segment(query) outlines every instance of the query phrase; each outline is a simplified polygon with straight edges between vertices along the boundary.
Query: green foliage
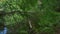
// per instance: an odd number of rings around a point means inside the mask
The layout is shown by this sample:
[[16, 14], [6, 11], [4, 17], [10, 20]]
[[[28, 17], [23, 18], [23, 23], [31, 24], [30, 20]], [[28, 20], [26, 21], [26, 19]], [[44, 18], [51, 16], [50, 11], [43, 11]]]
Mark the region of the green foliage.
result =
[[[57, 8], [58, 1], [56, 0], [40, 0], [42, 1], [42, 5], [41, 8], [42, 8], [40, 12], [40, 22], [37, 23], [39, 24], [35, 26], [38, 26], [38, 28], [36, 27], [38, 31], [41, 31], [46, 33], [46, 32], [50, 34], [55, 34], [55, 32], [54, 28], [57, 26], [58, 26], [60, 18], [58, 17], [60, 17], [60, 13], [57, 13], [55, 10], [56, 6]], [[59, 6], [59, 5], [58, 4], [58, 6]]]
[[[1, 1], [0, 4], [0, 10], [1, 8], [0, 12], [3, 11], [2, 14], [4, 13], [5, 14], [1, 17], [3, 18], [5, 19], [3, 19], [5, 24], [8, 26], [9, 30], [11, 29], [16, 30], [14, 31], [18, 31], [19, 34], [26, 34], [24, 33], [28, 34], [28, 32], [27, 31], [29, 26], [26, 26], [29, 24], [25, 23], [28, 21], [26, 21], [28, 17], [29, 14], [26, 13], [30, 10], [31, 10], [37, 6], [37, 1], [39, 0], [3, 0], [5, 1]], [[14, 33], [16, 32], [12, 32], [10, 33]], [[18, 13], [21, 12], [23, 13]], [[33, 11], [32, 10], [32, 12], [33, 12]], [[26, 19], [26, 20], [25, 21], [25, 19]], [[19, 26], [19, 27], [18, 28], [18, 26]], [[12, 31], [13, 30], [11, 30], [11, 31]]]
[[23, 20], [23, 17], [22, 16], [15, 13], [14, 15], [9, 15], [11, 16], [7, 15], [4, 17], [4, 18], [6, 22], [6, 25], [17, 23]]
[[14, 10], [19, 11], [17, 10], [22, 11], [20, 10], [25, 11], [32, 9], [34, 6], [38, 5], [37, 4], [37, 0], [6, 0], [4, 4], [3, 5], [3, 0], [2, 3], [1, 3], [3, 8], [4, 8], [5, 11], [10, 11]]
[[[20, 34], [28, 34], [29, 26], [28, 22], [30, 19], [33, 29], [32, 27], [32, 30], [35, 30], [33, 31], [37, 33], [35, 34], [40, 34], [41, 32], [45, 32], [46, 34], [46, 32], [50, 34], [55, 34], [55, 29], [54, 28], [59, 25], [60, 25], [59, 20], [60, 22], [60, 13], [57, 13], [55, 10], [57, 6], [60, 6], [59, 4], [60, 2], [59, 2], [56, 0], [3, 0], [5, 1], [1, 1], [0, 4], [0, 9], [1, 9], [5, 10], [2, 12], [6, 12], [7, 14], [3, 16], [5, 24], [7, 25], [9, 29], [11, 29], [11, 28], [15, 30], [13, 31], [16, 31]], [[42, 4], [38, 6], [38, 1], [41, 1]], [[1, 16], [0, 19], [2, 19]], [[8, 14], [9, 12], [10, 14]], [[40, 6], [40, 7], [39, 8], [39, 6]], [[10, 13], [10, 12], [11, 12], [12, 13]], [[13, 14], [13, 12], [14, 12], [14, 13]], [[19, 13], [20, 12], [22, 13]], [[9, 25], [10, 26], [8, 26], [8, 25]], [[11, 25], [12, 25], [12, 26], [11, 27]], [[28, 19], [29, 19], [29, 20], [28, 20]]]

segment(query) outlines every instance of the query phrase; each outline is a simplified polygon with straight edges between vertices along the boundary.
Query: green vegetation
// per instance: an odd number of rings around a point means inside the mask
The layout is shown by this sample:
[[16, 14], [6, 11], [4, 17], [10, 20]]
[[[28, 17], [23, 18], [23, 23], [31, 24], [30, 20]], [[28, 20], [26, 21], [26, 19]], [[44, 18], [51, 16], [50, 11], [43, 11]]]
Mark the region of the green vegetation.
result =
[[[60, 23], [59, 24], [60, 20], [60, 14], [57, 10], [59, 6], [60, 9], [60, 4], [59, 0], [0, 0], [0, 17], [1, 15], [0, 19], [3, 19], [1, 20], [3, 21], [0, 20], [1, 24], [2, 23], [4, 22], [6, 25], [8, 29], [8, 34], [55, 34], [56, 32], [56, 28], [57, 30], [60, 26], [59, 27]], [[10, 33], [10, 31], [11, 31], [11, 32]], [[57, 34], [58, 34], [58, 33], [57, 32]]]

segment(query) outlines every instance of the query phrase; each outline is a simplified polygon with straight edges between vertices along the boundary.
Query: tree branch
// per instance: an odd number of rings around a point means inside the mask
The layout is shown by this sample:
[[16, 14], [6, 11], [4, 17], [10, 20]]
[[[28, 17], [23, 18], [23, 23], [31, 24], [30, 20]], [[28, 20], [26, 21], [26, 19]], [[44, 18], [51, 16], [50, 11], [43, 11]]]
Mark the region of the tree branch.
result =
[[8, 12], [0, 11], [0, 16], [10, 15], [11, 14], [18, 13], [22, 15], [25, 15], [23, 14], [27, 12], [15, 11]]

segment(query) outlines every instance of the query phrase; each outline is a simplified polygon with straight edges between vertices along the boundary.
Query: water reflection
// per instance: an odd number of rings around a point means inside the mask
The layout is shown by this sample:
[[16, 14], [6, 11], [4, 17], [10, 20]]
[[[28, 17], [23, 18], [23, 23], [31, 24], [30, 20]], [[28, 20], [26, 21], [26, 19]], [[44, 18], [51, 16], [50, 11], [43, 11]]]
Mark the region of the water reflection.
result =
[[7, 28], [5, 26], [3, 30], [0, 30], [0, 34], [7, 34]]

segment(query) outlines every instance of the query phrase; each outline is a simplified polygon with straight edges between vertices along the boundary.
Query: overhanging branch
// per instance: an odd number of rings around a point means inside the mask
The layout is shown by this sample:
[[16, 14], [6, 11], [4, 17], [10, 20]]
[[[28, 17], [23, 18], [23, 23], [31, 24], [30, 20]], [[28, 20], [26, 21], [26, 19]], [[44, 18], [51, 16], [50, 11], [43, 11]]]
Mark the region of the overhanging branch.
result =
[[9, 12], [0, 11], [0, 16], [11, 15], [9, 14], [19, 13], [19, 14], [23, 15], [28, 12], [17, 11], [13, 11]]

